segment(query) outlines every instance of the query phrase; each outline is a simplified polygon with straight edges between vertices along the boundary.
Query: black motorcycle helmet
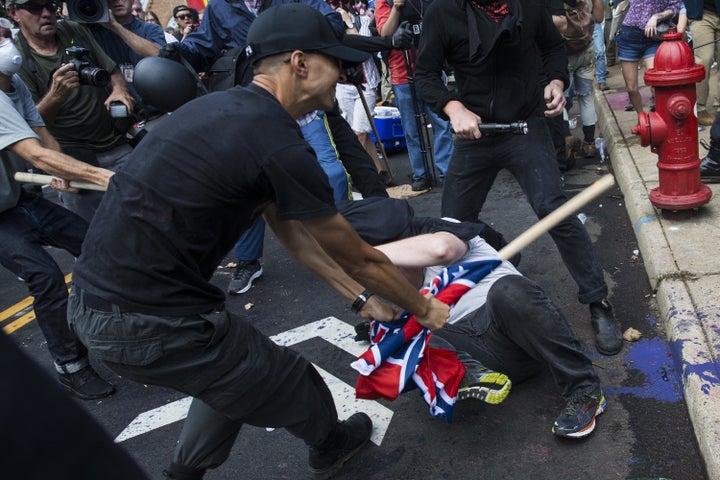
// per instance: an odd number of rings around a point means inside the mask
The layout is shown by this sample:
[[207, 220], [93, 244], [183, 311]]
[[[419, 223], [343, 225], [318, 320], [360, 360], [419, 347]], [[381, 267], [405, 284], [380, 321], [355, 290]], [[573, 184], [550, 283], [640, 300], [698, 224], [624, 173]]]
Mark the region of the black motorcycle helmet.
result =
[[135, 67], [133, 81], [135, 89], [146, 105], [151, 105], [163, 111], [170, 112], [175, 110], [197, 96], [197, 83], [192, 73], [182, 64], [168, 58], [154, 56], [141, 59]]

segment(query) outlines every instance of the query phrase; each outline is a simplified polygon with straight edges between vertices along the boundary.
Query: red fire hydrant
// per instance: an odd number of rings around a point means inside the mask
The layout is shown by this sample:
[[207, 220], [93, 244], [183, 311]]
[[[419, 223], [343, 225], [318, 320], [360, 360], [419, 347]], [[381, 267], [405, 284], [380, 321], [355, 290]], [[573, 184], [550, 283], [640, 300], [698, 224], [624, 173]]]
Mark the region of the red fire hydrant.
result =
[[673, 211], [697, 208], [708, 202], [712, 195], [711, 190], [700, 181], [700, 161], [698, 151], [698, 139], [697, 118], [694, 112], [696, 100], [696, 84], [705, 78], [705, 67], [695, 63], [692, 51], [679, 33], [670, 33], [663, 36], [664, 40], [656, 52], [653, 68], [646, 71], [644, 77], [646, 85], [655, 87], [656, 111], [649, 114], [642, 112], [638, 114], [638, 125], [632, 129], [632, 133], [640, 135], [642, 146], [651, 146], [651, 151], [658, 154], [659, 186], [650, 192], [650, 200], [656, 207]]

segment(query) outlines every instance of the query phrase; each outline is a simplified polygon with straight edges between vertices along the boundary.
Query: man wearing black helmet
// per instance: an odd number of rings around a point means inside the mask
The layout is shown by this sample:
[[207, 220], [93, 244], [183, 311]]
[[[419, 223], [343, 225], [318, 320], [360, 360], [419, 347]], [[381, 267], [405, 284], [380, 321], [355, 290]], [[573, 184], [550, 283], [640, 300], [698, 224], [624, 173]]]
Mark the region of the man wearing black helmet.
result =
[[[310, 446], [309, 464], [313, 478], [329, 478], [368, 441], [373, 427], [368, 416], [359, 412], [339, 422], [331, 394], [314, 367], [298, 353], [275, 345], [246, 319], [224, 310], [224, 293], [210, 282], [213, 273], [239, 235], [262, 214], [280, 239], [299, 261], [330, 284], [365, 318], [393, 319], [399, 312], [370, 294], [367, 288], [415, 315], [420, 323], [434, 329], [444, 326], [450, 309], [433, 297], [422, 297], [383, 256], [364, 242], [335, 209], [331, 188], [295, 120], [306, 112], [331, 107], [342, 61], [357, 65], [366, 55], [341, 45], [323, 15], [305, 5], [291, 4], [272, 8], [260, 15], [248, 32], [249, 54], [257, 71], [252, 84], [197, 98], [164, 119], [132, 153], [125, 167], [113, 176], [105, 198], [89, 230], [74, 272], [75, 287], [69, 302], [69, 321], [90, 350], [118, 374], [136, 381], [173, 388], [194, 397], [172, 463], [166, 473], [170, 479], [197, 479], [224, 462], [243, 423], [274, 428], [283, 427]], [[344, 270], [352, 276], [354, 282], [339, 281]]]

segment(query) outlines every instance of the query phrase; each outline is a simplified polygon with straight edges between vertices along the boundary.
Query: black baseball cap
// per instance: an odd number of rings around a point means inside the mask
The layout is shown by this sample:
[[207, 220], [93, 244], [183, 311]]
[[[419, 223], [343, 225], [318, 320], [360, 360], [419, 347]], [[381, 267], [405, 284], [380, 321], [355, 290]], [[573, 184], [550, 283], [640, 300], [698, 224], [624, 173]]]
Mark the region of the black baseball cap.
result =
[[259, 15], [251, 25], [247, 35], [247, 41], [246, 54], [253, 64], [265, 57], [277, 54], [296, 50], [309, 51], [317, 51], [332, 57], [342, 60], [345, 66], [356, 65], [369, 58], [369, 54], [343, 45], [335, 33], [328, 19], [317, 10], [304, 4], [291, 3], [272, 7]]
[[191, 11], [190, 7], [186, 5], [178, 5], [173, 8], [172, 12], [173, 18], [177, 16], [177, 14], [181, 11]]

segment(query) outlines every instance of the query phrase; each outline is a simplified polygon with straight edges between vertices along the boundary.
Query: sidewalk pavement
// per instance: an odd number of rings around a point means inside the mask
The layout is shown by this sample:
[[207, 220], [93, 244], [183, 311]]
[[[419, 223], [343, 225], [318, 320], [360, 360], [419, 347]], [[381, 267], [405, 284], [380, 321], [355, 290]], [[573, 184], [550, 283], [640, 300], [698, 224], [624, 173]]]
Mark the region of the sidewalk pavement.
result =
[[[656, 292], [661, 317], [677, 370], [680, 374], [686, 403], [709, 478], [720, 479], [720, 339], [720, 184], [708, 184], [714, 194], [711, 200], [699, 209], [674, 212], [654, 208], [649, 199], [649, 192], [658, 186], [658, 156], [640, 144], [640, 137], [630, 132], [637, 123], [637, 113], [623, 111], [628, 99], [619, 64], [607, 68], [610, 72], [607, 81], [609, 92], [594, 91], [598, 117], [596, 136], [604, 136], [616, 181], [624, 195], [624, 201], [637, 238], [651, 285]], [[650, 87], [642, 87], [645, 109], [649, 111]], [[709, 139], [709, 126], [699, 133], [700, 138]], [[699, 145], [699, 158], [704, 157], [707, 151]], [[643, 77], [640, 71], [641, 86]]]

